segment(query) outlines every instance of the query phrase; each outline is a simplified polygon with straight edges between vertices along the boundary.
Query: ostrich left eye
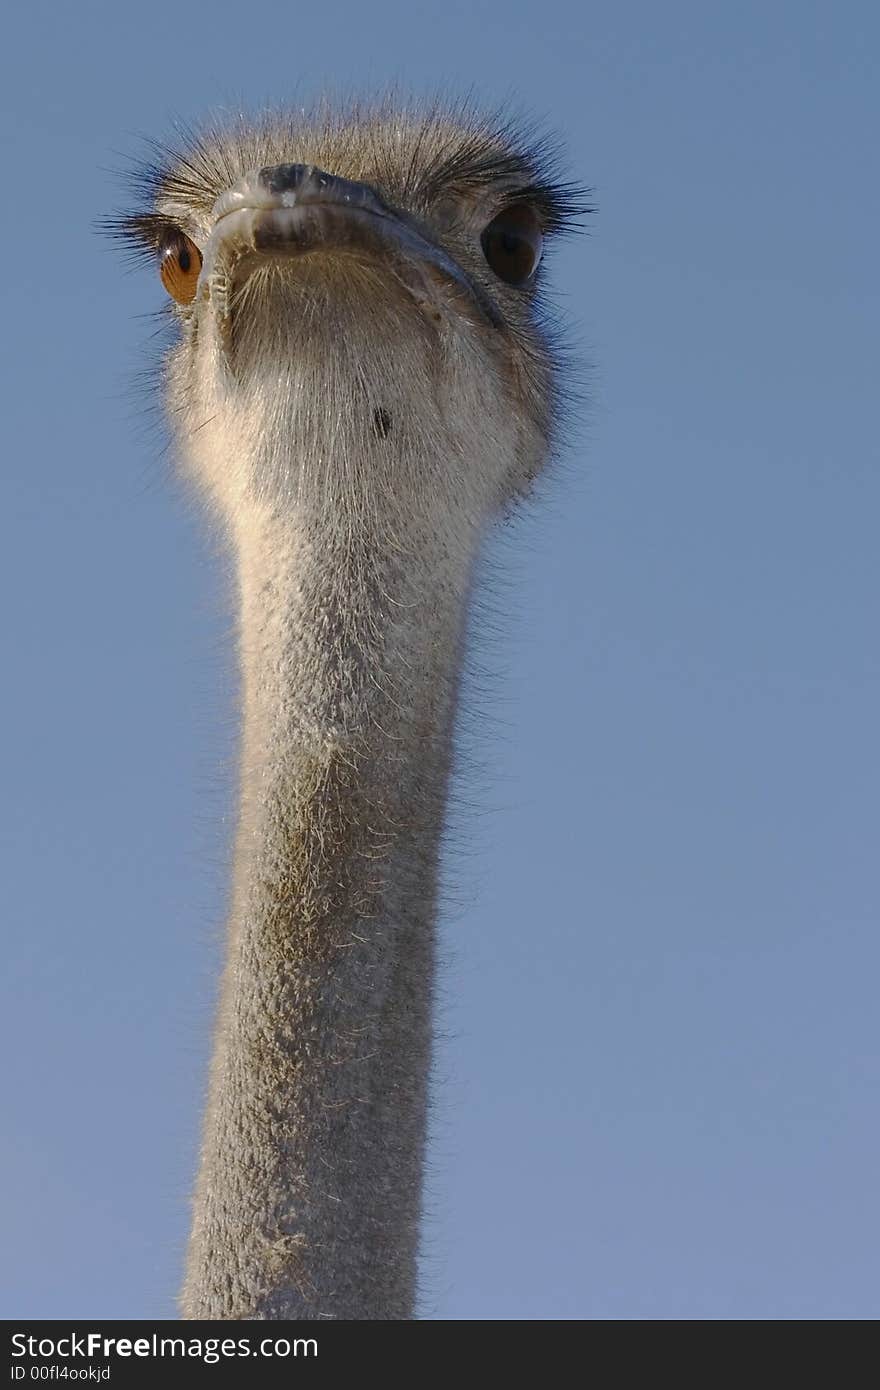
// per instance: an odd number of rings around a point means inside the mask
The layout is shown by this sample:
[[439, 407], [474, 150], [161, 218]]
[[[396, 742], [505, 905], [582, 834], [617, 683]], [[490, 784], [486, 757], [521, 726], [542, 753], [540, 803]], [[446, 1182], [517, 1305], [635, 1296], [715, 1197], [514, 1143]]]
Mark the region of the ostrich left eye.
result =
[[160, 277], [167, 292], [180, 304], [189, 304], [194, 299], [202, 262], [202, 256], [197, 246], [181, 231], [170, 236], [160, 253]]
[[526, 204], [518, 204], [505, 209], [488, 224], [481, 235], [481, 243], [488, 263], [498, 277], [511, 285], [520, 286], [526, 284], [533, 276], [541, 259], [543, 244], [542, 230], [536, 213]]

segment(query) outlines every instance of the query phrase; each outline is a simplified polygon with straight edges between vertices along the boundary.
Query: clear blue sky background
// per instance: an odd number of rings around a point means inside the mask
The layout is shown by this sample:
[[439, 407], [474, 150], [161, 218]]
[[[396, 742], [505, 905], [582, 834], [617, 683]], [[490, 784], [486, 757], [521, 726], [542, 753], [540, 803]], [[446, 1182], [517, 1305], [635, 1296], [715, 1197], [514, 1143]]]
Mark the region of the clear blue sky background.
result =
[[567, 243], [552, 267], [563, 305], [595, 365], [591, 408], [544, 507], [503, 541], [505, 637], [487, 656], [500, 671], [484, 715], [492, 769], [458, 838], [476, 843], [446, 873], [463, 902], [443, 923], [444, 1001], [427, 1233], [425, 1316], [436, 1318], [846, 1318], [880, 1314], [878, 1051], [878, 748], [877, 135], [878, 7], [865, 3], [447, 3], [206, 4], [37, 3], [11, 8], [3, 30], [3, 458], [0, 539], [3, 932], [2, 1316], [172, 1316], [183, 1253], [221, 933], [234, 718], [220, 566], [126, 393], [163, 292], [148, 272], [129, 274], [89, 224], [121, 200], [109, 167], [147, 135], [238, 95], [250, 106], [323, 88], [475, 89], [491, 104], [507, 94], [564, 133], [574, 176], [595, 186], [600, 213], [589, 237]]

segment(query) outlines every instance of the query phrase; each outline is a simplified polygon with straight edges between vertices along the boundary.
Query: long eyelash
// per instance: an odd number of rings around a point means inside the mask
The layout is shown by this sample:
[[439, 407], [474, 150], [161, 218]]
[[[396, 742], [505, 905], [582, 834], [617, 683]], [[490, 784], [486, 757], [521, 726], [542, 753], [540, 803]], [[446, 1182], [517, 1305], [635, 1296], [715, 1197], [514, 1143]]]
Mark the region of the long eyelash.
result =
[[543, 181], [512, 188], [505, 192], [505, 205], [517, 202], [530, 202], [540, 215], [545, 233], [552, 235], [575, 233], [584, 229], [583, 218], [596, 212], [595, 204], [587, 201], [593, 190], [572, 183], [562, 182], [548, 183]]
[[448, 142], [418, 181], [422, 195], [431, 198], [450, 187], [483, 189], [498, 183], [509, 185], [504, 192], [504, 202], [529, 201], [539, 210], [547, 234], [582, 230], [582, 218], [595, 212], [591, 189], [561, 177], [562, 151], [559, 140], [551, 133], [507, 115], [503, 109], [482, 117], [466, 103], [450, 114], [458, 117], [468, 132], [464, 139], [453, 131]]
[[154, 260], [169, 239], [180, 232], [180, 228], [170, 219], [153, 211], [134, 214], [116, 214], [97, 220], [96, 230], [120, 242], [130, 258], [137, 262]]
[[141, 210], [132, 214], [119, 212], [97, 220], [95, 227], [98, 232], [120, 242], [134, 261], [149, 260], [157, 254], [169, 237], [183, 230], [177, 222], [155, 210], [159, 197], [172, 195], [182, 203], [198, 207], [205, 197], [205, 189], [214, 186], [219, 190], [237, 177], [235, 171], [221, 168], [208, 147], [208, 140], [213, 132], [207, 127], [202, 130], [179, 123], [175, 125], [176, 143], [167, 143], [151, 138], [143, 138], [145, 153], [142, 158], [130, 157], [124, 166], [116, 171], [123, 184], [131, 191], [135, 203]]

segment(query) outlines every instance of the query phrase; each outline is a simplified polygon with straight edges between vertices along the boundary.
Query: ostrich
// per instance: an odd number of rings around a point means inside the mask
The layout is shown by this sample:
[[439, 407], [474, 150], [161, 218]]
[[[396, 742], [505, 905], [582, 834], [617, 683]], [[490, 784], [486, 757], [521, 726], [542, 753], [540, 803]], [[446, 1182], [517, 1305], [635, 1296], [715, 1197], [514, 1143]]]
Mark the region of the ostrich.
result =
[[241, 680], [240, 794], [226, 952], [181, 1309], [184, 1319], [409, 1319], [414, 1313], [431, 1030], [438, 849], [443, 826], [465, 623], [476, 557], [488, 525], [527, 492], [551, 451], [560, 403], [558, 350], [541, 317], [539, 267], [544, 243], [574, 224], [577, 191], [556, 177], [551, 150], [469, 110], [419, 112], [380, 105], [377, 109], [240, 119], [205, 127], [137, 173], [141, 204], [112, 227], [155, 261], [179, 331], [165, 362], [166, 403], [185, 475], [203, 496], [235, 559]]

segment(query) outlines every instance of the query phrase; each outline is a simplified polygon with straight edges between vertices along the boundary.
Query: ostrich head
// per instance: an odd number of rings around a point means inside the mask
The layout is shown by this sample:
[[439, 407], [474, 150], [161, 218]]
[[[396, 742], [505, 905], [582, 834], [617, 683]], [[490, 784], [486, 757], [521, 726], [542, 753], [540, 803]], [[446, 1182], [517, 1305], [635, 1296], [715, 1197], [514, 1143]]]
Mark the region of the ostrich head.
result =
[[423, 116], [384, 110], [304, 120], [284, 116], [206, 130], [183, 151], [166, 153], [141, 176], [149, 205], [117, 226], [156, 259], [182, 334], [168, 361], [168, 400], [186, 464], [227, 517], [246, 505], [317, 507], [324, 521], [350, 516], [398, 544], [420, 523], [447, 533], [469, 531], [527, 489], [549, 454], [559, 399], [555, 355], [541, 304], [542, 254], [578, 213], [572, 188], [554, 178], [550, 151], [472, 116]]

